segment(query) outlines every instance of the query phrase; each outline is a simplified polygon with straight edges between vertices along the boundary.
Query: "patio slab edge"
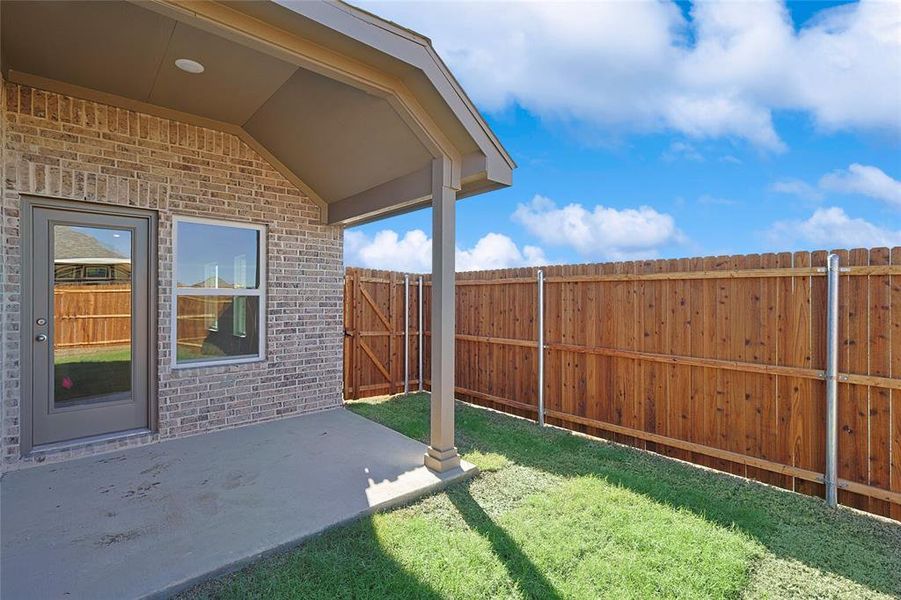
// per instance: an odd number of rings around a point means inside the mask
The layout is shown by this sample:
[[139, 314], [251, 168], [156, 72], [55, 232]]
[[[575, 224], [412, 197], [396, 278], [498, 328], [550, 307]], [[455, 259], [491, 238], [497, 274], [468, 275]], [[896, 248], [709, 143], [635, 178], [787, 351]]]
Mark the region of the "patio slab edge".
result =
[[443, 490], [450, 486], [471, 479], [479, 473], [477, 466], [462, 460], [459, 468], [437, 475], [440, 479], [422, 487], [402, 493], [377, 503], [355, 514], [330, 524], [319, 530], [276, 545], [263, 551], [252, 553], [223, 565], [216, 569], [194, 576], [142, 597], [143, 600], [159, 600], [173, 597], [207, 581], [228, 575], [261, 560], [293, 550], [308, 541], [336, 528], [377, 513], [403, 505]]

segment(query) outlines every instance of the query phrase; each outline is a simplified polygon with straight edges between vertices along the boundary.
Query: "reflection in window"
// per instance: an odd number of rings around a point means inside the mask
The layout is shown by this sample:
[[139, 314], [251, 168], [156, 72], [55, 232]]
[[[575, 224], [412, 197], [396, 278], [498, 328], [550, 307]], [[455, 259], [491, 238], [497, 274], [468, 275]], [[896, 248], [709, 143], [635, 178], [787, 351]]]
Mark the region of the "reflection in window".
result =
[[240, 337], [246, 337], [247, 333], [247, 310], [246, 297], [235, 297], [233, 309], [233, 335]]
[[257, 226], [192, 220], [187, 218], [176, 218], [175, 267], [175, 307], [176, 333], [174, 341], [175, 364], [210, 363], [261, 358], [264, 339], [262, 309], [265, 304], [265, 288], [262, 278], [263, 266], [261, 260], [264, 228]]
[[106, 280], [110, 279], [111, 270], [109, 266], [105, 265], [86, 265], [84, 268], [84, 278], [88, 280]]
[[177, 232], [178, 258], [176, 266], [176, 280], [179, 288], [257, 289], [259, 285], [259, 251], [261, 230], [256, 227], [247, 227], [180, 220], [176, 222]]
[[[177, 305], [177, 363], [204, 362], [226, 359], [239, 359], [252, 358], [259, 355], [259, 344], [258, 317], [260, 298], [255, 296], [201, 296], [179, 295]], [[220, 328], [212, 331], [206, 324], [210, 307], [217, 316]]]
[[[233, 320], [233, 335], [240, 337], [246, 337], [247, 332], [246, 327], [246, 297], [235, 297]], [[234, 260], [235, 288], [246, 288], [246, 274], [247, 270], [246, 255], [237, 255]]]
[[131, 335], [132, 300], [131, 270], [132, 234], [127, 230], [54, 224], [52, 232], [53, 264], [53, 397], [55, 407], [67, 407], [90, 403], [125, 400], [131, 397], [132, 382]]
[[[218, 315], [213, 298], [211, 295], [205, 302], [205, 320], [207, 329], [211, 331], [218, 331]], [[204, 272], [203, 287], [208, 288], [219, 288], [218, 264], [212, 262], [204, 264]]]

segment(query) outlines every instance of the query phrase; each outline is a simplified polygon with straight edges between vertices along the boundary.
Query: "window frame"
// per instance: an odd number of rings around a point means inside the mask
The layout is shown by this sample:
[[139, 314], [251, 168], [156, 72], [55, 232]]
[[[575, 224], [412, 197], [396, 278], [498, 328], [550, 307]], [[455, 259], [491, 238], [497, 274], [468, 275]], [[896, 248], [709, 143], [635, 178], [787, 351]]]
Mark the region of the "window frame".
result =
[[[266, 343], [267, 333], [266, 306], [268, 286], [267, 273], [268, 242], [267, 238], [268, 230], [267, 225], [248, 222], [240, 222], [191, 216], [175, 215], [172, 221], [172, 239], [170, 337], [171, 368], [178, 370], [262, 362], [266, 360]], [[254, 296], [259, 298], [258, 321], [259, 338], [257, 355], [240, 357], [202, 360], [178, 363], [177, 356], [178, 296], [224, 296], [241, 297]], [[179, 288], [177, 280], [178, 268], [178, 225], [186, 222], [258, 231], [258, 275], [259, 285], [256, 289], [238, 288], [195, 288], [189, 287]]]

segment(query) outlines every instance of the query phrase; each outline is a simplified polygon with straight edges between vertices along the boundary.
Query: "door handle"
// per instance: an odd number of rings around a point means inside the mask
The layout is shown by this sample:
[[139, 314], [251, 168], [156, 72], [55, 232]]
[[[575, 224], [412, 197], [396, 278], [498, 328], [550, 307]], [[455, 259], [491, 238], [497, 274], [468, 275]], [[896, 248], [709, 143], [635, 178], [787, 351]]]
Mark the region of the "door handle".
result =
[[43, 334], [40, 334], [35, 337], [35, 340], [39, 342], [44, 342], [48, 340], [47, 335]]

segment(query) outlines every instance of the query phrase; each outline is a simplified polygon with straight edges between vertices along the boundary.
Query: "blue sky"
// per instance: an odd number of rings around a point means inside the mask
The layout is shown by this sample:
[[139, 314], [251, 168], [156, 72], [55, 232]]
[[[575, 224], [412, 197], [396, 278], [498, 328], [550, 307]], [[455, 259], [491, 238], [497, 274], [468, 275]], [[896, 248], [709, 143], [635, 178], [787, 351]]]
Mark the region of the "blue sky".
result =
[[[510, 4], [471, 2], [457, 8], [449, 3], [365, 3], [361, 6], [428, 35], [518, 164], [513, 187], [458, 202], [458, 269], [656, 257], [674, 257], [858, 246], [901, 245], [901, 9], [900, 3], [769, 2], [695, 6], [690, 3]], [[347, 230], [345, 261], [350, 265], [428, 271], [431, 211], [423, 210]], [[491, 59], [511, 66], [498, 78]]]

